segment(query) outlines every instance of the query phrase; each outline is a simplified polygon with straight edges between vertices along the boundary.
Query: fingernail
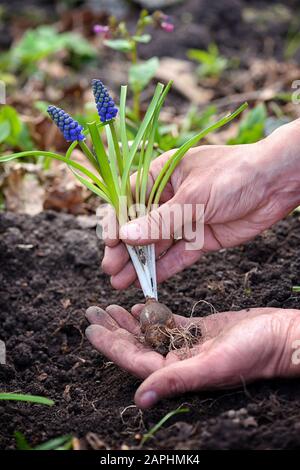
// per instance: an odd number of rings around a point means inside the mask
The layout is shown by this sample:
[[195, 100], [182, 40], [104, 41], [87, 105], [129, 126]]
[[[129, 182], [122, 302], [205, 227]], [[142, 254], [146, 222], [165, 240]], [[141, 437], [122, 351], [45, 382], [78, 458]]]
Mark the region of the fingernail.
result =
[[91, 325], [87, 327], [85, 331], [85, 334], [88, 340], [91, 341], [92, 337], [94, 334], [94, 329], [95, 331], [94, 325]]
[[151, 390], [149, 391], [147, 391], [142, 394], [139, 399], [139, 404], [141, 408], [148, 408], [154, 405], [158, 400], [158, 396], [156, 392]]
[[130, 223], [123, 226], [120, 230], [120, 234], [121, 238], [132, 240], [138, 240], [140, 237], [141, 239], [141, 232], [139, 224], [134, 223]]

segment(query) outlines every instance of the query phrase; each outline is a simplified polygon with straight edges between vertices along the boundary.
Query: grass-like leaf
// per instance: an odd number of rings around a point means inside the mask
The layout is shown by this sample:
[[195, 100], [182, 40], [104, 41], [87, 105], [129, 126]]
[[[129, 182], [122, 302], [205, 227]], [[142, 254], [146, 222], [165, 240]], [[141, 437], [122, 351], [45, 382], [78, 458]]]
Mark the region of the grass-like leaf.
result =
[[38, 404], [42, 404], [50, 406], [54, 405], [54, 401], [45, 397], [30, 395], [14, 393], [0, 393], [0, 400], [7, 400], [18, 401], [34, 403]]
[[155, 206], [159, 201], [162, 193], [167, 183], [173, 172], [182, 159], [190, 148], [197, 144], [203, 138], [210, 133], [218, 129], [231, 121], [247, 108], [247, 103], [244, 103], [234, 112], [222, 118], [193, 137], [180, 147], [165, 164], [158, 176], [152, 188], [148, 201], [148, 210], [150, 210], [153, 202]]
[[172, 417], [182, 413], [187, 413], [190, 411], [189, 408], [185, 407], [178, 407], [177, 409], [173, 410], [168, 413], [144, 435], [141, 441], [141, 446], [145, 444], [151, 437], [153, 437], [156, 432]]
[[127, 136], [126, 119], [126, 104], [127, 90], [127, 86], [123, 86], [121, 87], [120, 98], [119, 118], [120, 122], [120, 131], [122, 147], [123, 161], [124, 164], [128, 159], [129, 152], [129, 148]]
[[125, 162], [124, 171], [122, 177], [121, 195], [126, 195], [126, 188], [128, 183], [128, 179], [130, 174], [130, 170], [136, 153], [138, 149], [144, 135], [147, 129], [151, 122], [153, 116], [157, 107], [162, 91], [164, 87], [163, 85], [159, 83], [156, 88], [153, 98], [148, 108], [145, 116], [140, 126], [137, 134], [131, 146], [127, 160]]
[[38, 445], [33, 449], [36, 450], [67, 450], [72, 448], [72, 439], [73, 439], [71, 435], [66, 435], [58, 437], [50, 439], [50, 440], [44, 443]]
[[153, 150], [155, 139], [156, 132], [158, 127], [158, 123], [161, 109], [168, 93], [170, 89], [172, 82], [169, 82], [163, 91], [161, 95], [158, 103], [156, 107], [154, 115], [151, 123], [149, 135], [149, 139], [147, 144], [142, 166], [142, 172], [140, 192], [140, 197], [139, 199], [142, 206], [146, 206], [146, 195], [150, 164], [153, 156]]
[[115, 174], [116, 168], [112, 166], [109, 160], [97, 126], [95, 122], [93, 122], [88, 124], [88, 126], [95, 151], [97, 160], [99, 165], [101, 175], [103, 180], [106, 184], [109, 191], [111, 201], [117, 212], [118, 212], [119, 202], [119, 191], [116, 172]]
[[16, 446], [17, 450], [30, 450], [39, 451], [44, 450], [42, 451], [49, 450], [71, 450], [73, 446], [72, 442], [74, 438], [70, 435], [65, 435], [54, 438], [47, 441], [34, 447], [30, 445], [25, 437], [22, 433], [17, 431], [14, 434], [16, 442]]

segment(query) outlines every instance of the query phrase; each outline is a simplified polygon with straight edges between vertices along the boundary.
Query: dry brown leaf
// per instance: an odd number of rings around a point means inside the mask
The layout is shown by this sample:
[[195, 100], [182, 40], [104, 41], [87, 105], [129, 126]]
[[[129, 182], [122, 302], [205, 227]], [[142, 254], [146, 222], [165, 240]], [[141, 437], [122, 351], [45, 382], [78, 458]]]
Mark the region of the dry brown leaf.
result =
[[35, 215], [43, 211], [43, 205], [45, 194], [45, 190], [41, 183], [37, 174], [37, 165], [20, 164], [18, 163], [11, 166], [6, 166], [6, 171], [7, 173], [4, 178], [3, 185], [3, 191], [7, 210], [19, 213], [23, 213], [31, 215]]
[[39, 70], [46, 72], [48, 76], [57, 80], [62, 79], [66, 77], [70, 74], [71, 70], [59, 61], [58, 60], [54, 61], [51, 61], [45, 60], [39, 63]]
[[104, 450], [108, 450], [110, 449], [106, 443], [95, 433], [91, 432], [89, 432], [86, 436], [85, 438], [88, 443], [93, 450], [99, 450], [103, 449]]
[[197, 105], [204, 104], [210, 101], [214, 94], [213, 90], [201, 88], [198, 84], [197, 77], [195, 73], [193, 64], [188, 61], [165, 57], [160, 60], [160, 65], [156, 75], [157, 79], [167, 82], [173, 79], [173, 87], [191, 102]]
[[[65, 164], [55, 161], [53, 161], [51, 165], [51, 171], [49, 175], [52, 181], [46, 189], [44, 204], [44, 209], [49, 209], [69, 212], [75, 215], [85, 213], [84, 203], [91, 194], [89, 190], [78, 182], [75, 177]], [[78, 149], [73, 151], [72, 158], [81, 163], [87, 168], [91, 169], [91, 165], [86, 161], [86, 157]]]
[[64, 299], [63, 300], [62, 298], [61, 303], [64, 309], [67, 309], [71, 304], [71, 300], [68, 298]]

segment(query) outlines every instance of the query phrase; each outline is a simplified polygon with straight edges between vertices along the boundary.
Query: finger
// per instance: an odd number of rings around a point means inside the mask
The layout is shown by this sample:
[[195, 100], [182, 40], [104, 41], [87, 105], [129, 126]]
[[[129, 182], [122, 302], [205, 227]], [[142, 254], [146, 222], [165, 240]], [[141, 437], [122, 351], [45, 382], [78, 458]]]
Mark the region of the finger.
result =
[[131, 262], [130, 261], [126, 263], [126, 264], [122, 271], [111, 277], [111, 285], [116, 289], [120, 290], [125, 289], [132, 285], [135, 281], [137, 277], [136, 272]]
[[174, 234], [179, 232], [180, 228], [183, 227], [185, 223], [191, 222], [190, 217], [193, 217], [192, 211], [183, 211], [183, 203], [182, 196], [179, 191], [169, 200], [156, 209], [153, 210], [148, 214], [122, 226], [119, 233], [121, 239], [125, 242], [131, 245], [145, 245], [162, 240], [171, 239]]
[[102, 308], [95, 306], [91, 306], [86, 310], [86, 314], [85, 314], [88, 321], [92, 324], [96, 324], [104, 326], [106, 328], [111, 331], [115, 330], [119, 327], [115, 320], [104, 310]]
[[[136, 273], [131, 261], [128, 261], [130, 255], [126, 254], [127, 262], [123, 265], [125, 257], [123, 250], [119, 257], [119, 262], [118, 260], [112, 261], [112, 258], [115, 258], [115, 251], [112, 255], [112, 250], [109, 254], [109, 263], [107, 258], [104, 263], [104, 271], [112, 274], [111, 283], [114, 288], [119, 289], [127, 289], [130, 285], [135, 284], [135, 287], [139, 288], [140, 286]], [[165, 251], [166, 247], [172, 244], [174, 240], [168, 240], [159, 242], [158, 252]], [[118, 268], [122, 263], [122, 269], [118, 270], [115, 266], [119, 264]], [[113, 261], [113, 267], [111, 264]], [[110, 249], [115, 250], [115, 248]]]
[[208, 226], [204, 226], [204, 234], [203, 241], [205, 243], [202, 249], [194, 249], [194, 243], [186, 241], [185, 239], [180, 240], [173, 244], [157, 261], [157, 279], [159, 283], [164, 281], [174, 275], [190, 266], [200, 259], [203, 254], [209, 251], [215, 251], [221, 248], [220, 244], [214, 237], [212, 229]]
[[140, 408], [149, 408], [164, 398], [173, 396], [185, 393], [189, 391], [213, 389], [220, 387], [229, 387], [241, 382], [240, 376], [231, 368], [229, 364], [224, 364], [220, 359], [220, 355], [221, 351], [212, 351], [206, 347], [204, 351], [196, 356], [170, 365], [161, 370], [157, 370], [146, 379], [138, 389], [135, 395], [135, 399], [136, 405]]
[[165, 254], [170, 247], [174, 244], [174, 239], [173, 238], [162, 240], [160, 240], [155, 243], [155, 253], [156, 259], [158, 259]]
[[119, 226], [114, 208], [107, 204], [102, 204], [97, 211], [97, 215], [99, 216], [101, 228], [101, 236], [105, 244], [106, 245], [112, 247], [116, 246], [119, 242]]
[[139, 324], [138, 322], [128, 311], [121, 307], [117, 305], [111, 305], [106, 308], [107, 312], [118, 325], [119, 327], [124, 329], [128, 331], [134, 335], [138, 335], [140, 332]]
[[203, 253], [203, 250], [187, 250], [188, 241], [187, 243], [186, 240], [179, 240], [157, 261], [157, 278], [158, 282], [162, 282], [167, 279], [190, 266], [200, 259]]
[[121, 242], [114, 247], [106, 246], [104, 253], [104, 255], [101, 266], [104, 272], [110, 275], [115, 275], [122, 271], [126, 265], [129, 259], [129, 255], [127, 250], [124, 244]]
[[139, 319], [139, 316], [141, 312], [145, 305], [146, 304], [136, 304], [131, 308], [131, 312], [134, 317], [138, 319]]
[[165, 361], [163, 357], [157, 353], [146, 348], [139, 342], [127, 331], [120, 329], [112, 332], [100, 325], [91, 325], [86, 330], [86, 336], [93, 346], [110, 360], [117, 364], [119, 367], [140, 378], [145, 378], [156, 370], [163, 366]]

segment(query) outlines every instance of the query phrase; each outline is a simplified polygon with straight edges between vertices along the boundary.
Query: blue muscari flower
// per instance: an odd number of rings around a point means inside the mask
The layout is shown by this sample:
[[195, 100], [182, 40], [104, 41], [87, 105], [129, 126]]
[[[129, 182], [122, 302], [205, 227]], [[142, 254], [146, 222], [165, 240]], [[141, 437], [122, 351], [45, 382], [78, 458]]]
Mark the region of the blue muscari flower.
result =
[[92, 82], [92, 88], [98, 112], [101, 122], [106, 122], [116, 117], [118, 110], [107, 89], [99, 79], [93, 79]]
[[67, 141], [81, 141], [86, 138], [82, 132], [83, 127], [68, 114], [63, 110], [53, 105], [50, 105], [47, 110], [47, 111], [51, 118], [55, 123], [62, 133]]

